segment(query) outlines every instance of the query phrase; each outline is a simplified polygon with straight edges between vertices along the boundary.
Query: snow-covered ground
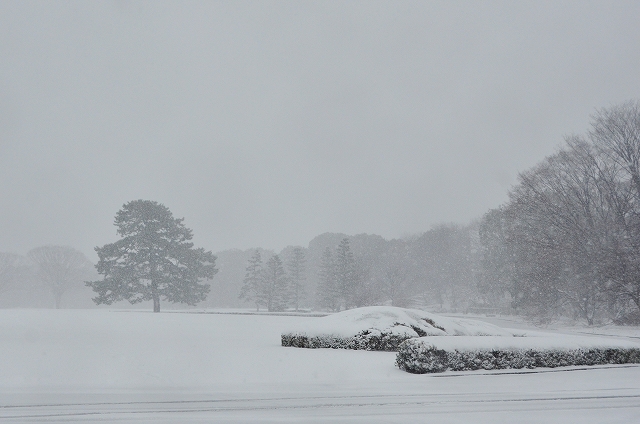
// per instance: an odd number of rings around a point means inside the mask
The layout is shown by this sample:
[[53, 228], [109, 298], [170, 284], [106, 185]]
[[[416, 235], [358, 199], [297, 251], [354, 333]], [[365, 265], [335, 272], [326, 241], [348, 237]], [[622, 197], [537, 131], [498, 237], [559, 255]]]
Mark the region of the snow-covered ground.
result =
[[[0, 310], [0, 422], [137, 422], [162, 423], [209, 422], [291, 422], [372, 423], [434, 422], [445, 423], [536, 423], [540, 422], [635, 423], [640, 413], [640, 366], [632, 365], [570, 368], [549, 370], [491, 371], [414, 375], [401, 371], [394, 366], [395, 352], [284, 348], [280, 346], [280, 334], [286, 329], [318, 319], [313, 317], [176, 313], [93, 310]], [[638, 337], [640, 332], [625, 331], [624, 337]]]
[[444, 316], [452, 318], [459, 318], [483, 321], [504, 328], [520, 329], [525, 330], [529, 333], [533, 331], [542, 331], [548, 333], [582, 335], [592, 335], [619, 336], [623, 338], [635, 340], [640, 339], [640, 327], [636, 326], [617, 326], [612, 324], [598, 325], [587, 327], [574, 322], [564, 321], [554, 322], [543, 327], [536, 327], [521, 317], [515, 316], [504, 316], [500, 315], [492, 316], [469, 314], [459, 314], [444, 314]]

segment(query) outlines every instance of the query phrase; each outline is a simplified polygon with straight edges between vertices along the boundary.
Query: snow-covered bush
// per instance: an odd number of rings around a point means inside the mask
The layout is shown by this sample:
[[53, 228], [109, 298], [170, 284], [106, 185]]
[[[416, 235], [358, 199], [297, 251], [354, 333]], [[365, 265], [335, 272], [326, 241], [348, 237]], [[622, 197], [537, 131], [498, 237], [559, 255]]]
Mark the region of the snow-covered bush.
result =
[[365, 330], [351, 337], [340, 337], [327, 335], [323, 336], [309, 336], [298, 334], [282, 334], [282, 346], [298, 347], [305, 348], [324, 348], [383, 351], [397, 351], [400, 344], [407, 339], [406, 335], [392, 334], [375, 329], [370, 330]]
[[401, 343], [408, 339], [426, 336], [512, 336], [513, 333], [490, 324], [478, 321], [443, 317], [418, 310], [384, 306], [375, 306], [353, 309], [321, 318], [307, 321], [305, 325], [282, 334], [282, 346], [310, 348], [328, 348], [368, 350], [397, 351]]
[[565, 336], [550, 336], [546, 337], [458, 337], [454, 338], [428, 337], [407, 340], [400, 345], [395, 364], [401, 369], [411, 373], [431, 373], [449, 370], [458, 371], [486, 369], [514, 369], [544, 367], [551, 368], [575, 365], [584, 365], [640, 363], [640, 345], [636, 343], [611, 339]]

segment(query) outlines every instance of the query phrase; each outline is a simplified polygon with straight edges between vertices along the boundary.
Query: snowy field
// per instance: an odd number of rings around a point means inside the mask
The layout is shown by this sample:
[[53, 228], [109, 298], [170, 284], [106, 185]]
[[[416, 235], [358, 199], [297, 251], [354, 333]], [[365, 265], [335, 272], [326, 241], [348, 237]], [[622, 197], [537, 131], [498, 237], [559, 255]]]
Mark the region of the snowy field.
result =
[[[640, 417], [640, 365], [581, 367], [553, 369], [486, 371], [415, 375], [401, 371], [394, 366], [395, 352], [284, 348], [280, 346], [280, 336], [283, 330], [318, 319], [314, 317], [146, 312], [93, 310], [0, 310], [0, 422], [65, 422], [172, 423], [201, 422], [416, 423], [421, 422], [454, 423], [633, 423]], [[613, 338], [638, 340], [639, 331], [626, 329]], [[610, 334], [615, 331], [605, 328], [595, 332]], [[506, 327], [497, 317], [491, 323]], [[527, 325], [513, 321], [521, 328]]]

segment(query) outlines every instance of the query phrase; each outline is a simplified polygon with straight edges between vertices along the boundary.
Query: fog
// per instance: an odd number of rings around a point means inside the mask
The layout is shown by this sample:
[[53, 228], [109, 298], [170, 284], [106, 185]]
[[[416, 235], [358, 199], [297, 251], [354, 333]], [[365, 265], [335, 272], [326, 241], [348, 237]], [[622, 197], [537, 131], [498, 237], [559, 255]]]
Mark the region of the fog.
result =
[[53, 2], [3, 1], [0, 8], [0, 249], [20, 254], [44, 244], [70, 245], [96, 260], [93, 247], [116, 240], [113, 217], [126, 201], [145, 198], [163, 203], [194, 232], [196, 244], [212, 251], [259, 246], [279, 250], [288, 245], [304, 245], [321, 232], [374, 233], [390, 238], [423, 232], [440, 222], [467, 222], [504, 202], [517, 174], [555, 152], [566, 134], [586, 132], [590, 115], [600, 108], [638, 97], [640, 91], [639, 4], [635, 2], [187, 2]]

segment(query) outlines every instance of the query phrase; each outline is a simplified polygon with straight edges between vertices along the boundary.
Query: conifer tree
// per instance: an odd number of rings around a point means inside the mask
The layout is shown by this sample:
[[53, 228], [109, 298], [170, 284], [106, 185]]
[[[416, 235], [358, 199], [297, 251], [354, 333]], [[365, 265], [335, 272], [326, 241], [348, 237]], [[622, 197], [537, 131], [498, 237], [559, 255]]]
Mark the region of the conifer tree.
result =
[[209, 251], [193, 247], [191, 230], [185, 227], [182, 219], [175, 219], [167, 207], [154, 201], [142, 200], [127, 202], [117, 214], [115, 220], [117, 232], [122, 238], [115, 242], [95, 249], [100, 259], [96, 267], [99, 273], [104, 275], [104, 280], [86, 283], [99, 295], [93, 299], [96, 304], [111, 304], [116, 301], [127, 300], [132, 304], [153, 299], [154, 312], [160, 312], [160, 299], [176, 303], [185, 303], [189, 305], [205, 300], [210, 288], [209, 284], [200, 284], [201, 279], [212, 279], [216, 272], [215, 263], [216, 257]]
[[354, 296], [358, 283], [358, 278], [354, 256], [350, 249], [349, 238], [344, 238], [340, 243], [336, 250], [335, 261], [335, 273], [336, 287], [339, 299], [346, 309], [354, 305]]
[[339, 311], [340, 304], [339, 299], [339, 293], [337, 285], [335, 263], [332, 251], [328, 246], [323, 253], [321, 260], [320, 270], [319, 275], [320, 279], [317, 296], [319, 305], [324, 308], [334, 311]]
[[243, 281], [243, 285], [240, 292], [239, 298], [255, 302], [257, 310], [259, 311], [260, 304], [257, 297], [263, 277], [263, 265], [260, 252], [257, 248], [256, 250], [250, 259], [247, 267], [245, 277]]
[[293, 305], [297, 311], [304, 296], [304, 282], [306, 278], [305, 273], [305, 265], [306, 261], [304, 251], [300, 246], [293, 249], [293, 253], [288, 263], [288, 267], [291, 286], [291, 300]]
[[289, 280], [286, 274], [281, 260], [278, 255], [274, 255], [267, 261], [266, 265], [263, 269], [261, 283], [258, 290], [257, 297], [257, 301], [262, 305], [266, 306], [269, 312], [282, 311], [288, 307], [290, 299], [289, 294]]

